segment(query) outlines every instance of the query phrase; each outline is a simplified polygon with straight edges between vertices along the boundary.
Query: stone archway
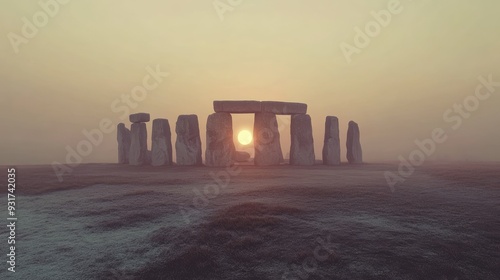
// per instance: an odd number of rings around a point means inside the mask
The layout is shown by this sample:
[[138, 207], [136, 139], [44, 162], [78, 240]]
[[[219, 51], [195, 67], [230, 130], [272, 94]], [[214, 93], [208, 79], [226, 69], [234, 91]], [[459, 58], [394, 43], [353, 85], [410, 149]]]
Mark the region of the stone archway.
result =
[[269, 101], [236, 101], [228, 100], [226, 101], [214, 101], [214, 113], [209, 116], [207, 122], [207, 132], [206, 165], [223, 167], [229, 166], [233, 163], [232, 156], [235, 151], [233, 139], [232, 114], [254, 114], [254, 133], [255, 165], [265, 166], [272, 165], [278, 165], [283, 161], [283, 157], [280, 140], [280, 134], [276, 115], [291, 115], [291, 129], [292, 143], [290, 151], [291, 164], [298, 165], [312, 165], [315, 161], [311, 119], [307, 112], [307, 104], [301, 103]]

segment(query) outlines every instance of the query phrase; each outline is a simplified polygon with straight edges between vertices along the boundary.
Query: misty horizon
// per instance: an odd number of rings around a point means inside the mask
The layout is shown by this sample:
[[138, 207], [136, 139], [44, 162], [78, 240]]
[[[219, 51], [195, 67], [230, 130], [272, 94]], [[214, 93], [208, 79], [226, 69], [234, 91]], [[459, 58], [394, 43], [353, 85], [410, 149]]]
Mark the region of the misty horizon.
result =
[[[388, 1], [354, 2], [323, 0], [314, 3], [277, 1], [246, 1], [220, 16], [211, 1], [196, 3], [183, 3], [172, 1], [151, 1], [146, 4], [132, 1], [114, 2], [89, 1], [85, 4], [69, 1], [26, 43], [18, 44], [16, 52], [8, 35], [1, 42], [2, 54], [0, 107], [2, 138], [0, 152], [0, 164], [39, 164], [64, 163], [68, 147], [75, 149], [78, 142], [86, 139], [82, 131], [98, 129], [101, 119], [110, 119], [115, 130], [104, 134], [104, 139], [83, 162], [116, 162], [116, 125], [121, 122], [130, 127], [128, 120], [121, 117], [127, 113], [148, 112], [152, 118], [168, 118], [175, 139], [175, 122], [180, 114], [198, 114], [203, 150], [206, 146], [205, 129], [207, 116], [213, 112], [212, 100], [271, 100], [307, 103], [312, 120], [316, 159], [321, 159], [325, 116], [338, 116], [340, 123], [342, 161], [345, 161], [347, 124], [352, 120], [359, 123], [365, 162], [398, 161], [399, 156], [407, 157], [416, 148], [415, 141], [430, 138], [434, 129], [443, 128], [448, 138], [427, 161], [500, 161], [500, 132], [498, 128], [500, 93], [499, 86], [468, 115], [463, 115], [453, 106], [461, 104], [489, 79], [490, 86], [499, 82], [500, 40], [494, 35], [499, 26], [496, 14], [500, 5], [497, 1], [440, 3], [400, 1], [399, 14], [392, 14], [389, 24], [370, 40], [368, 45], [347, 58], [341, 46], [356, 46], [358, 31], [377, 18], [372, 14], [387, 9]], [[0, 12], [3, 22], [0, 33], [22, 35], [26, 18], [33, 23], [33, 16], [42, 9], [37, 2], [8, 2]], [[120, 107], [127, 103], [121, 99], [142, 83], [153, 68], [168, 74], [146, 96], [127, 111]], [[253, 130], [253, 115], [232, 115], [235, 135], [243, 129]], [[290, 145], [290, 129], [286, 124], [280, 138], [283, 154], [287, 155]], [[151, 141], [151, 123], [148, 123], [148, 136]]]

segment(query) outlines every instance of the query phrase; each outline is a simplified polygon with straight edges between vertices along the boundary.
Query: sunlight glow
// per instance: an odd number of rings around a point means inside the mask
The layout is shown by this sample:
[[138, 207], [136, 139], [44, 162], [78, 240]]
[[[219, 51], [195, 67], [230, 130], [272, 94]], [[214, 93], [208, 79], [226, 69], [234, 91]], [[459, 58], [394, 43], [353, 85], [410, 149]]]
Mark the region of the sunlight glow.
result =
[[247, 145], [251, 143], [253, 139], [252, 134], [250, 131], [246, 130], [243, 130], [239, 132], [238, 137], [238, 141], [243, 145]]

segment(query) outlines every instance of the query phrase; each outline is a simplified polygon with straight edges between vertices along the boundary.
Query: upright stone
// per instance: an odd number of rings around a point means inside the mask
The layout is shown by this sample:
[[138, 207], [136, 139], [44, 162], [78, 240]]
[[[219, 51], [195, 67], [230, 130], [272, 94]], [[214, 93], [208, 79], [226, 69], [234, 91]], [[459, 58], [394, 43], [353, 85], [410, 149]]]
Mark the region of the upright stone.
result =
[[352, 121], [349, 122], [349, 123], [347, 135], [347, 159], [350, 164], [358, 164], [363, 162], [362, 155], [362, 150], [360, 140], [360, 133], [358, 124]]
[[314, 165], [315, 163], [314, 143], [313, 139], [311, 117], [305, 114], [300, 114], [291, 116], [291, 138], [290, 161], [290, 165]]
[[152, 152], [153, 151], [149, 150], [147, 152], [147, 159], [146, 164], [151, 164], [152, 160]]
[[172, 165], [172, 153], [171, 132], [169, 123], [167, 119], [156, 119], [153, 121], [152, 134], [152, 140], [151, 161], [152, 166]]
[[261, 166], [274, 165], [278, 165], [284, 161], [280, 143], [280, 136], [276, 114], [267, 112], [265, 113], [256, 113], [254, 120], [254, 132], [253, 134], [254, 138], [255, 154], [254, 159], [255, 165]]
[[129, 157], [129, 161], [130, 165], [144, 165], [148, 164], [148, 160], [147, 137], [147, 129], [145, 123], [133, 123], [131, 127], [131, 143]]
[[176, 125], [176, 132], [177, 136], [175, 145], [176, 151], [176, 162], [178, 165], [191, 166], [202, 165], [202, 150], [199, 126], [198, 118], [197, 115], [180, 115], [177, 120]]
[[123, 123], [119, 123], [117, 127], [117, 131], [118, 153], [118, 163], [123, 164], [128, 164], [129, 162], [129, 154], [131, 142], [131, 138], [130, 131]]
[[326, 117], [325, 127], [324, 144], [322, 153], [323, 159], [323, 164], [328, 165], [340, 165], [341, 161], [340, 146], [339, 125], [339, 121], [337, 117], [331, 116]]
[[213, 167], [227, 167], [232, 165], [235, 148], [233, 140], [232, 117], [230, 113], [215, 113], [208, 116], [206, 133], [207, 141], [207, 146], [205, 156], [206, 165]]

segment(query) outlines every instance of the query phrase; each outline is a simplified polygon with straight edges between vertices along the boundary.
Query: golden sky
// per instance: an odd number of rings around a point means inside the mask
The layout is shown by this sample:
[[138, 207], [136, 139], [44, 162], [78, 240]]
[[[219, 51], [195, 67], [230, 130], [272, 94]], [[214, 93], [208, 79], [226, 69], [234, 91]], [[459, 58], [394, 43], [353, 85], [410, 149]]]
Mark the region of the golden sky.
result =
[[[150, 0], [146, 1], [114, 0], [60, 1], [42, 0], [41, 3], [60, 3], [49, 7], [53, 13], [44, 23], [43, 10], [38, 1], [1, 1], [0, 6], [0, 85], [0, 164], [29, 164], [65, 162], [66, 146], [75, 147], [84, 138], [82, 130], [98, 129], [101, 119], [110, 119], [114, 126], [121, 121], [121, 114], [111, 109], [111, 104], [141, 85], [149, 66], [171, 74], [129, 112], [149, 112], [153, 118], [168, 118], [173, 132], [178, 114], [195, 114], [199, 116], [203, 145], [205, 140], [206, 117], [213, 112], [212, 101], [220, 99], [273, 100], [303, 102], [308, 104], [313, 123], [316, 157], [321, 158], [325, 117], [332, 114], [340, 119], [343, 161], [348, 121], [353, 120], [359, 123], [365, 161], [397, 161], [400, 154], [406, 157], [416, 147], [413, 141], [430, 137], [434, 128], [444, 128], [449, 139], [438, 147], [431, 160], [500, 160], [500, 86], [465, 117], [461, 117], [462, 124], [455, 131], [458, 113], [449, 113], [447, 122], [442, 115], [475, 93], [480, 76], [500, 82], [499, 0], [418, 1], [400, 0], [397, 10], [378, 32], [348, 61], [340, 46], [344, 43], [355, 47], [356, 27], [363, 29], [376, 21], [372, 11], [382, 14], [396, 3], [387, 0], [245, 1], [231, 7], [227, 0], [220, 0], [216, 6], [230, 8], [221, 14], [217, 12], [213, 1]], [[103, 142], [95, 147], [84, 162], [117, 162], [116, 134], [104, 133]], [[252, 127], [252, 115], [234, 116], [234, 131]], [[23, 35], [24, 19], [43, 24], [28, 38]], [[282, 147], [286, 156], [290, 143], [289, 128], [282, 130]]]

